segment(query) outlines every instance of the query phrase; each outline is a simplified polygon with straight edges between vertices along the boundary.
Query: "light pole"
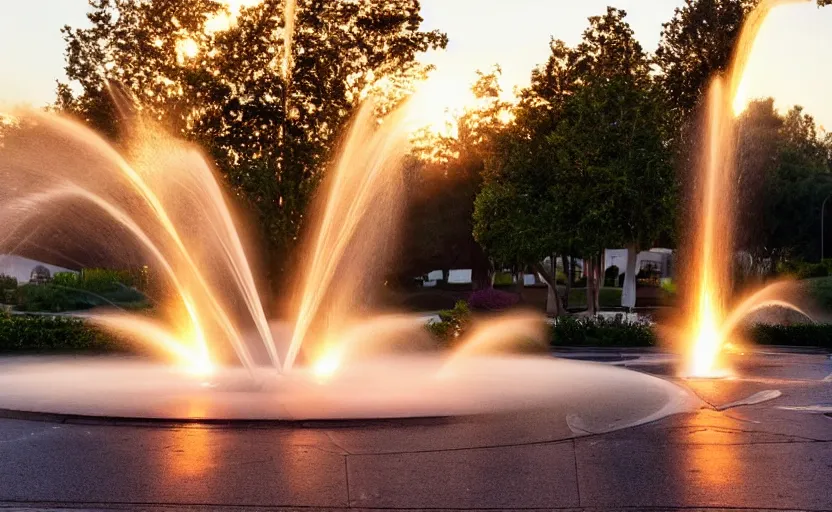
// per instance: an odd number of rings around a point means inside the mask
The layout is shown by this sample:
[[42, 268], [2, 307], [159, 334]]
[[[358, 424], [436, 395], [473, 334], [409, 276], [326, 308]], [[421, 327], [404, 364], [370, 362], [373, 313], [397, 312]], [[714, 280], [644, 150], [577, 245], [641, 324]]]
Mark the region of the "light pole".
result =
[[824, 227], [825, 217], [825, 207], [829, 199], [832, 198], [832, 194], [827, 196], [822, 204], [821, 221], [821, 262], [823, 262], [825, 255], [824, 239], [825, 231]]

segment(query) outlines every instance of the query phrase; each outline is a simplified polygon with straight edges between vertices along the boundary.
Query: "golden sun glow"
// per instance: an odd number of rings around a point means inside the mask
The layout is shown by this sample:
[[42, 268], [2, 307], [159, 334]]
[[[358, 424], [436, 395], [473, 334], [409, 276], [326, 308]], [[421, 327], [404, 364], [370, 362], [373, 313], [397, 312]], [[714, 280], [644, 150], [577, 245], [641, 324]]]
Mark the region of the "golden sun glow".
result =
[[[447, 137], [456, 137], [458, 133], [458, 122], [461, 116], [467, 112], [474, 111], [486, 107], [491, 99], [477, 99], [471, 89], [472, 83], [459, 80], [454, 74], [437, 71], [426, 80], [417, 86], [411, 100], [417, 107], [413, 109], [417, 117], [412, 123], [420, 129], [426, 129], [431, 133]], [[513, 115], [509, 109], [498, 113], [498, 117], [501, 122], [506, 123], [513, 121]], [[514, 102], [513, 96], [500, 99], [509, 102]]]
[[189, 37], [177, 41], [176, 45], [177, 61], [180, 65], [191, 59], [195, 58], [199, 53], [199, 48], [198, 44], [194, 39]]
[[732, 104], [733, 115], [738, 118], [747, 108], [752, 99], [748, 97], [747, 88], [747, 84], [745, 80], [740, 82], [740, 83], [735, 94]]
[[262, 0], [222, 0], [223, 7], [214, 15], [206, 20], [204, 27], [205, 33], [209, 35], [228, 30], [236, 26], [238, 16], [243, 8], [249, 8], [260, 4]]

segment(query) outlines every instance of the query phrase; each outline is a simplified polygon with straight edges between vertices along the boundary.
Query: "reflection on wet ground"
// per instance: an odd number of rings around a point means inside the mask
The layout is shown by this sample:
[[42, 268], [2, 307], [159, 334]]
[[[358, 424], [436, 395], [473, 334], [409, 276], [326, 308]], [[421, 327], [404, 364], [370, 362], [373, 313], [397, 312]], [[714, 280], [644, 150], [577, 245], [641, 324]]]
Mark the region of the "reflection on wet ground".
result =
[[[734, 379], [679, 381], [708, 403], [701, 409], [601, 435], [588, 435], [570, 428], [562, 410], [546, 409], [459, 418], [352, 422], [309, 422], [292, 424], [248, 426], [62, 424], [43, 421], [0, 420], [0, 507], [105, 509], [111, 506], [124, 509], [153, 510], [169, 507], [209, 511], [214, 506], [277, 507], [343, 510], [349, 508], [462, 509], [690, 509], [707, 508], [824, 510], [832, 508], [832, 491], [827, 482], [832, 466], [832, 426], [828, 412], [830, 384], [822, 379], [832, 372], [832, 362], [826, 354], [751, 355], [737, 361]], [[654, 372], [668, 365], [644, 364], [644, 371]], [[608, 409], [614, 398], [598, 403], [597, 411]], [[716, 410], [735, 403], [729, 410]], [[656, 354], [645, 354], [653, 362]]]

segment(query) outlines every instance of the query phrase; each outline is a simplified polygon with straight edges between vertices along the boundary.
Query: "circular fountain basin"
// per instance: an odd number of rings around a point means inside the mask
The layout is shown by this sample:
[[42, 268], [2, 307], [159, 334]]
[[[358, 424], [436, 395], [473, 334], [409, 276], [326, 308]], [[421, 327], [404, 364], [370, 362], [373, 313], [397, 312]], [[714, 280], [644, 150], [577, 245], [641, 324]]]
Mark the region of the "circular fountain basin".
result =
[[259, 368], [250, 373], [242, 368], [220, 368], [211, 376], [199, 377], [174, 367], [131, 359], [106, 357], [90, 358], [10, 358], [0, 361], [0, 410], [87, 417], [185, 421], [316, 420], [437, 417], [485, 414], [524, 409], [558, 410], [575, 433], [594, 433], [632, 426], [700, 407], [701, 403], [690, 391], [663, 379], [601, 364], [561, 360], [545, 357], [476, 357], [452, 366], [439, 357], [392, 357], [350, 364], [327, 379], [302, 369], [283, 376], [272, 368]]

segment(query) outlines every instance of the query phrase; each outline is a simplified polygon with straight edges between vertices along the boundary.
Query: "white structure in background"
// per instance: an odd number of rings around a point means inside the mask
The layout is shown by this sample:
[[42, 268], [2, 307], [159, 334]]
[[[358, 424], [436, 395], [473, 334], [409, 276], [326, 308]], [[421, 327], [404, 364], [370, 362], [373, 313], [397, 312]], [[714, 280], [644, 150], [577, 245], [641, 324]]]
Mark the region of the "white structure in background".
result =
[[449, 271], [448, 284], [470, 284], [472, 281], [472, 269], [453, 269]]
[[437, 283], [443, 279], [443, 274], [442, 270], [434, 270], [427, 275], [422, 282], [422, 286], [427, 288], [431, 288], [436, 287]]
[[[672, 250], [668, 249], [655, 248], [648, 251], [643, 251], [637, 254], [636, 261], [636, 273], [642, 270], [647, 270], [651, 268], [660, 273], [661, 277], [671, 277], [672, 269]], [[613, 266], [618, 267], [620, 273], [625, 273], [627, 264], [628, 249], [607, 249], [605, 252], [605, 270]]]
[[6, 275], [17, 279], [18, 283], [23, 284], [29, 282], [34, 269], [39, 266], [45, 267], [52, 275], [59, 272], [70, 272], [77, 273], [77, 271], [45, 263], [15, 255], [4, 254], [0, 256], [0, 274]]
[[630, 308], [636, 307], [636, 277], [640, 272], [645, 270], [657, 273], [660, 278], [670, 277], [672, 272], [672, 251], [668, 249], [653, 249], [635, 254], [630, 254], [630, 249], [621, 249], [613, 250], [607, 249], [605, 253], [605, 271], [613, 266], [618, 267], [619, 273], [623, 272], [625, 276], [622, 292], [621, 307]]

